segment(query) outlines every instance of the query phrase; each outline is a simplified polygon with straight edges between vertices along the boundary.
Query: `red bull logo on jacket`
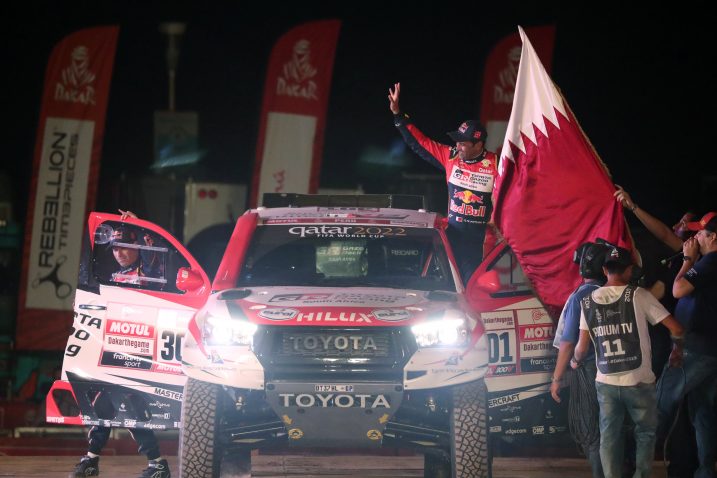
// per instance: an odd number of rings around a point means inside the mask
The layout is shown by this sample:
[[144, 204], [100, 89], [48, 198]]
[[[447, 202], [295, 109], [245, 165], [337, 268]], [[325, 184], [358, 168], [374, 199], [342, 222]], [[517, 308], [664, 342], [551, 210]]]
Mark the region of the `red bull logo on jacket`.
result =
[[465, 204], [475, 204], [473, 203], [482, 204], [483, 202], [483, 198], [477, 195], [469, 190], [465, 190], [461, 191], [455, 191], [452, 198], [457, 198], [461, 200]]

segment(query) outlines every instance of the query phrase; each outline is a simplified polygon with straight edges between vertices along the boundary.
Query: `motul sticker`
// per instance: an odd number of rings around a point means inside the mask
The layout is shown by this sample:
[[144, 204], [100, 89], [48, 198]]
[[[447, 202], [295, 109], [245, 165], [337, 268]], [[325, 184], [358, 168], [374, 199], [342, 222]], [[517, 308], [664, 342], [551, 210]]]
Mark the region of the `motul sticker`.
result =
[[152, 326], [140, 323], [126, 322], [114, 320], [108, 320], [106, 323], [105, 333], [108, 334], [137, 337], [148, 338], [154, 338], [154, 329]]
[[531, 326], [520, 327], [520, 336], [522, 341], [540, 341], [544, 340], [553, 339], [554, 335], [554, 327], [551, 325], [535, 325]]

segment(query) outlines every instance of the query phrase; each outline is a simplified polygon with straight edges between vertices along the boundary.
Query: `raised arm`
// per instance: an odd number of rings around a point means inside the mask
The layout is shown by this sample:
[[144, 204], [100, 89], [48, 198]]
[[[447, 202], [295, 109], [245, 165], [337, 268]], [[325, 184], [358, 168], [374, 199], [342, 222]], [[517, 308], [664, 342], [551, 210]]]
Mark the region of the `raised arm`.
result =
[[641, 222], [648, 230], [652, 234], [658, 239], [676, 252], [682, 249], [682, 241], [678, 236], [674, 234], [673, 230], [665, 224], [639, 207], [635, 203], [627, 192], [620, 186], [616, 184], [617, 190], [614, 194], [617, 201], [625, 208], [631, 211]]
[[683, 246], [683, 264], [674, 281], [672, 291], [674, 297], [678, 299], [689, 295], [695, 288], [693, 284], [684, 277], [687, 272], [693, 267], [699, 253], [699, 244], [696, 238], [693, 237], [686, 240]]

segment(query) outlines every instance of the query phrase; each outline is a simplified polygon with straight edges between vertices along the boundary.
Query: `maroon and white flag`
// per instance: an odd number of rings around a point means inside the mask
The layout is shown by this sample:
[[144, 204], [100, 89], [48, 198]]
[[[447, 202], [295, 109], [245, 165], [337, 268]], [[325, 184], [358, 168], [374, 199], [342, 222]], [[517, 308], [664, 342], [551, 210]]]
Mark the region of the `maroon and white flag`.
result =
[[107, 104], [119, 27], [110, 26], [80, 30], [66, 37], [54, 47], [47, 68], [35, 149], [26, 226], [16, 334], [17, 349], [63, 349], [72, 321], [72, 303], [77, 282], [83, 231], [87, 212], [94, 206]]
[[340, 20], [326, 20], [303, 24], [284, 34], [276, 43], [271, 54], [265, 84], [260, 126], [250, 200], [251, 207], [261, 204], [262, 196], [264, 192], [316, 193], [318, 186], [328, 102], [337, 40], [340, 27]]
[[559, 312], [567, 298], [580, 281], [578, 270], [572, 262], [573, 253], [582, 243], [600, 238], [632, 250], [632, 241], [624, 219], [622, 208], [613, 197], [615, 189], [608, 172], [565, 100], [546, 72], [523, 29], [518, 28], [523, 42], [512, 110], [501, 154], [494, 194], [495, 205], [493, 220], [513, 250], [541, 300], [551, 312]]
[[[501, 39], [493, 48], [486, 62], [481, 98], [481, 109], [480, 118], [488, 133], [488, 138], [485, 146], [490, 151], [498, 151], [502, 146], [511, 112], [521, 54], [522, 46], [520, 35], [516, 32]], [[555, 27], [551, 25], [526, 28], [546, 71], [550, 74], [554, 47]]]

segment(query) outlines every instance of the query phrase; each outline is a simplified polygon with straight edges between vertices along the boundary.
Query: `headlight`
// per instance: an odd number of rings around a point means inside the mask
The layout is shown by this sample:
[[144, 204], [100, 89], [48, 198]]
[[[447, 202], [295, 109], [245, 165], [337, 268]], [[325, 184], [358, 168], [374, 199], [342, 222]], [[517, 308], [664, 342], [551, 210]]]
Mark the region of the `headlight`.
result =
[[449, 319], [445, 320], [436, 320], [423, 323], [416, 325], [411, 328], [419, 347], [451, 346], [456, 347], [464, 346], [469, 343], [470, 333], [466, 319]]
[[253, 336], [257, 329], [257, 325], [244, 320], [230, 319], [216, 317], [209, 315], [206, 320], [203, 329], [203, 340], [205, 344], [212, 345], [252, 345], [253, 341]]

